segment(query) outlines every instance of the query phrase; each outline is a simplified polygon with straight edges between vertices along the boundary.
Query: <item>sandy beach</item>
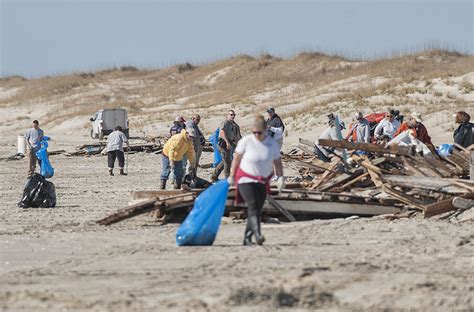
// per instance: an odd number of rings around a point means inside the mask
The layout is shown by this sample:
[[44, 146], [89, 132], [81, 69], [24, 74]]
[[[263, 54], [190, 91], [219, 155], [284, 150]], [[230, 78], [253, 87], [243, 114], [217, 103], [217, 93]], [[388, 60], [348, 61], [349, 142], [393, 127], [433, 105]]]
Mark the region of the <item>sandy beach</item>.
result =
[[[214, 247], [176, 247], [175, 240], [176, 224], [161, 225], [147, 214], [107, 227], [96, 225], [94, 221], [126, 205], [130, 190], [157, 190], [161, 160], [159, 155], [140, 153], [130, 155], [129, 177], [108, 177], [103, 156], [81, 157], [52, 156], [51, 160], [57, 172], [53, 180], [57, 187], [58, 205], [55, 209], [21, 209], [16, 207], [25, 180], [26, 160], [2, 162], [1, 185], [2, 202], [0, 224], [0, 306], [3, 311], [272, 311], [279, 309], [296, 309], [300, 311], [329, 310], [393, 310], [448, 311], [473, 309], [473, 273], [474, 236], [471, 223], [453, 224], [445, 220], [425, 220], [420, 218], [391, 221], [379, 218], [318, 220], [283, 224], [265, 224], [262, 229], [268, 240], [263, 247], [242, 247], [244, 223], [225, 218]], [[211, 154], [205, 153], [204, 162], [210, 160]], [[0, 154], [7, 154], [8, 150], [3, 147]], [[209, 172], [202, 170], [203, 176], [209, 176]], [[10, 141], [0, 144], [8, 147]]]

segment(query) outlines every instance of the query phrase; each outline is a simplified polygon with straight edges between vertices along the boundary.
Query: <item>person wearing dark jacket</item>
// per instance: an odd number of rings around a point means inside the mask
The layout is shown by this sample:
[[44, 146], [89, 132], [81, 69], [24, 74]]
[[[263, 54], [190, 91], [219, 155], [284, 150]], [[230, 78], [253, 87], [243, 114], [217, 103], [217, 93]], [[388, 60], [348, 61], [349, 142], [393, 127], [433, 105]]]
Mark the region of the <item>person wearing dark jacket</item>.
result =
[[186, 128], [185, 121], [183, 117], [178, 115], [175, 119], [173, 125], [170, 129], [170, 136], [172, 136], [181, 133], [182, 130]]
[[281, 149], [283, 142], [283, 135], [285, 128], [284, 124], [282, 120], [276, 113], [274, 108], [270, 106], [267, 110], [268, 118], [266, 122], [267, 130], [268, 128], [269, 135], [275, 139], [279, 145], [281, 151]]
[[470, 115], [463, 111], [459, 111], [455, 116], [455, 122], [459, 124], [458, 128], [454, 132], [453, 136], [454, 142], [466, 148], [473, 144], [474, 144], [474, 134], [473, 132], [474, 128], [474, 124], [470, 122]]

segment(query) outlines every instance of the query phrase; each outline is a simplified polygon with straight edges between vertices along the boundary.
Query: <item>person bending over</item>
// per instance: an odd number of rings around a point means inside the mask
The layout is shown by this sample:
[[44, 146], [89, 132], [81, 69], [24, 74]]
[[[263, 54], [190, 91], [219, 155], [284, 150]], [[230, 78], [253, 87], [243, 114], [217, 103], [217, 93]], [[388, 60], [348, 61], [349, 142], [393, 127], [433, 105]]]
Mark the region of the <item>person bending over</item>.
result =
[[124, 168], [125, 160], [123, 147], [124, 143], [128, 148], [128, 140], [123, 131], [121, 126], [117, 126], [112, 133], [109, 134], [107, 139], [108, 163], [109, 172], [110, 176], [114, 176], [113, 170], [114, 168], [115, 160], [118, 159], [119, 166], [120, 170], [120, 175], [128, 175], [124, 172]]

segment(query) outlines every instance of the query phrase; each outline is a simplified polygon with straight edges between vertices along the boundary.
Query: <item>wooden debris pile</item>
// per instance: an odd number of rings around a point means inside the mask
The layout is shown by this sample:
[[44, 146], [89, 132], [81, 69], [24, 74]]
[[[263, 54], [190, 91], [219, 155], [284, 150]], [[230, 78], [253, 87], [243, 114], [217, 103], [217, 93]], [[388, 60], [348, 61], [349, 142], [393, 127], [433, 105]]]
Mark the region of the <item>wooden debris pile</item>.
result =
[[[432, 156], [419, 156], [411, 147], [392, 146], [387, 148], [379, 145], [338, 141], [320, 140], [319, 145], [339, 149], [346, 149], [349, 156], [346, 160], [336, 152], [331, 163], [322, 162], [314, 156], [312, 142], [300, 140], [300, 145], [289, 153], [282, 156], [286, 167], [291, 166], [299, 170], [302, 178], [288, 182], [285, 190], [279, 192], [273, 187], [263, 208], [263, 216], [276, 217], [289, 221], [323, 218], [357, 216], [379, 216], [387, 219], [408, 218], [420, 211], [427, 217], [446, 214], [450, 217], [472, 211], [474, 206], [474, 181], [468, 179], [472, 172], [472, 163], [474, 158], [472, 150], [456, 146], [451, 156], [446, 157]], [[152, 212], [164, 222], [183, 220], [192, 208], [195, 199], [202, 190], [198, 189], [132, 192], [132, 204], [97, 222], [103, 225], [109, 225], [145, 213]], [[246, 218], [246, 207], [234, 204], [235, 192], [232, 188], [228, 195], [225, 215], [236, 218]], [[474, 219], [473, 213], [464, 217], [464, 221]]]
[[303, 169], [302, 180], [307, 181], [306, 187], [311, 190], [323, 192], [349, 192], [353, 194], [366, 194], [372, 196], [380, 196], [395, 200], [409, 208], [421, 210], [426, 217], [457, 209], [452, 200], [458, 198], [469, 199], [474, 197], [474, 181], [468, 180], [470, 176], [472, 151], [455, 144], [451, 156], [443, 157], [435, 155], [420, 156], [411, 147], [395, 146], [384, 147], [380, 145], [364, 143], [355, 143], [344, 141], [319, 140], [319, 145], [335, 149], [345, 149], [349, 152], [354, 152], [348, 159], [344, 159], [335, 152], [332, 163], [325, 163], [316, 158], [310, 147], [314, 147], [312, 142], [300, 139], [300, 145], [284, 157], [285, 162], [297, 162]]

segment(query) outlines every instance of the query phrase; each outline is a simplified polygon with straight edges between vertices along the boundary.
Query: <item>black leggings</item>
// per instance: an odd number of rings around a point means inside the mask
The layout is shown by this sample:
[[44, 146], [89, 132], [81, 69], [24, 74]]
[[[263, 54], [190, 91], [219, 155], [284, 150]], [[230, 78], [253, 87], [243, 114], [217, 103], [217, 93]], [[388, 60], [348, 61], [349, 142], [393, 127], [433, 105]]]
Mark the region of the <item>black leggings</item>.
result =
[[123, 169], [125, 163], [124, 152], [119, 150], [114, 150], [116, 151], [109, 151], [108, 154], [108, 165], [109, 169], [113, 169], [114, 167], [115, 160], [117, 157], [118, 161], [120, 170], [121, 169]]
[[243, 183], [238, 185], [238, 191], [247, 204], [248, 210], [248, 216], [247, 220], [246, 235], [251, 233], [252, 234], [260, 236], [261, 211], [265, 201], [266, 197], [266, 188], [265, 184], [259, 183]]

